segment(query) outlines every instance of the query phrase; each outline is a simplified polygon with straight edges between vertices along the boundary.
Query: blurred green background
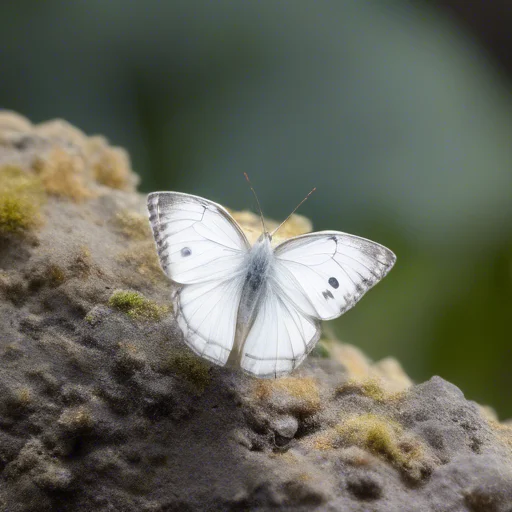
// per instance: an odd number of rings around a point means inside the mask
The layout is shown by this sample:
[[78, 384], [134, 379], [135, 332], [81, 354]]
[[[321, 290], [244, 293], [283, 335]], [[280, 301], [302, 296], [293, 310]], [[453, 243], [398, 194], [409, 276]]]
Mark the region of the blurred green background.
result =
[[502, 418], [512, 416], [512, 107], [510, 75], [502, 45], [479, 31], [480, 14], [461, 13], [461, 2], [351, 1], [216, 1], [94, 0], [67, 2], [49, 0], [8, 2], [0, 4], [0, 107], [17, 111], [37, 122], [60, 116], [89, 133], [101, 133], [130, 151], [135, 170], [141, 175], [141, 191], [176, 190], [199, 194], [236, 209], [253, 208], [253, 200], [241, 172], [250, 174], [266, 216], [283, 219], [314, 185], [319, 189], [301, 209], [319, 229], [341, 230], [371, 238], [395, 250], [399, 261], [390, 275], [355, 308], [332, 324], [339, 337], [362, 348], [373, 359], [394, 355], [418, 382], [438, 374], [460, 386], [468, 398], [493, 405]]

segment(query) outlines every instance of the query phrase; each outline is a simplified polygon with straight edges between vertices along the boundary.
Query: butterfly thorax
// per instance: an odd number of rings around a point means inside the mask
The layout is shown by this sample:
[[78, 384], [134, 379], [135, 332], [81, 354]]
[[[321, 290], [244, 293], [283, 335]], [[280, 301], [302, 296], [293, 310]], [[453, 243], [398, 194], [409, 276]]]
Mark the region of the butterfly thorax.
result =
[[260, 238], [251, 249], [247, 256], [245, 280], [245, 286], [249, 295], [253, 295], [258, 293], [264, 283], [266, 282], [272, 258], [273, 258], [273, 252], [268, 238]]
[[268, 285], [270, 272], [272, 267], [272, 261], [274, 257], [270, 236], [264, 233], [258, 240], [247, 254], [246, 261], [244, 266], [245, 280], [240, 302], [238, 310], [236, 336], [234, 347], [230, 356], [228, 363], [237, 366], [242, 347], [246, 337], [254, 321], [255, 313], [262, 297], [264, 297], [266, 288]]

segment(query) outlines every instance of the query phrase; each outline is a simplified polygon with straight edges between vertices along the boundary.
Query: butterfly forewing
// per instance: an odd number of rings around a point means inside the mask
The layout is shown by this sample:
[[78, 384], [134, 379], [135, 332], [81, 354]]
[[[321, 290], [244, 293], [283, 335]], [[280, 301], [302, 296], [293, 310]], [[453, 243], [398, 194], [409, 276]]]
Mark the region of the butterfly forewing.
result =
[[250, 246], [243, 232], [225, 209], [213, 202], [191, 195], [172, 192], [157, 192], [148, 195], [148, 210], [161, 266], [170, 279], [183, 286], [177, 292], [176, 314], [187, 344], [198, 354], [220, 365], [224, 365], [233, 346], [239, 302], [244, 280], [244, 261]]
[[191, 195], [172, 192], [159, 192], [148, 195], [148, 210], [161, 265], [165, 273], [176, 283], [185, 284], [197, 283], [213, 279], [232, 278], [237, 267], [242, 264], [245, 256], [250, 247], [244, 234], [225, 209], [213, 202]]
[[290, 239], [277, 246], [275, 250], [276, 261], [274, 278], [290, 301], [296, 304], [306, 314], [322, 320], [334, 319], [352, 307], [365, 293], [385, 276], [395, 263], [396, 258], [392, 251], [381, 245], [363, 238], [339, 232], [328, 231], [309, 234]]

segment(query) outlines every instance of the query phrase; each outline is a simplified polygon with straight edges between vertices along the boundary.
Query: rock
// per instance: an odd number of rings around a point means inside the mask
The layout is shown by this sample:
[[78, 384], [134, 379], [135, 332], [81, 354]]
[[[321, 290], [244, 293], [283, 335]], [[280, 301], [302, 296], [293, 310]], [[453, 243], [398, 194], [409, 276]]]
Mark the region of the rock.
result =
[[[499, 423], [491, 410], [466, 400], [460, 390], [437, 376], [416, 386], [392, 357], [374, 364], [358, 348], [323, 339], [299, 371], [284, 379], [259, 381], [232, 370], [213, 366], [187, 350], [172, 313], [172, 286], [160, 270], [145, 211], [145, 197], [134, 190], [137, 179], [123, 150], [111, 148], [103, 137], [89, 137], [62, 120], [35, 125], [15, 113], [0, 113], [0, 432], [0, 510], [22, 512], [67, 511], [268, 510], [329, 510], [390, 512], [403, 510], [436, 511], [509, 512], [512, 501], [512, 425]], [[296, 216], [287, 227], [287, 237], [312, 229], [309, 220]], [[245, 211], [235, 214], [251, 236], [257, 232], [258, 218]]]
[[290, 439], [294, 437], [298, 429], [298, 423], [297, 419], [293, 416], [287, 416], [283, 417], [277, 418], [272, 422], [271, 426], [275, 432], [283, 438]]

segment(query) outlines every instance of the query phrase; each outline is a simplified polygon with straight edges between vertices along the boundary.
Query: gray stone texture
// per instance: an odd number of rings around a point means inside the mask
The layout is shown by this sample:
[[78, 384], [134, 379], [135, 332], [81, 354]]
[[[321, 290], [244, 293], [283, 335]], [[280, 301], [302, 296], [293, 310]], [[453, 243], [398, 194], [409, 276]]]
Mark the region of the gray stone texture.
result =
[[[9, 512], [82, 511], [115, 511], [130, 512], [283, 510], [367, 512], [423, 511], [450, 512], [512, 512], [512, 427], [496, 422], [489, 411], [465, 399], [460, 389], [438, 377], [415, 386], [392, 358], [372, 365], [356, 348], [325, 340], [293, 376], [275, 381], [261, 381], [201, 361], [185, 347], [172, 315], [171, 286], [159, 268], [145, 213], [145, 197], [135, 191], [136, 178], [123, 151], [109, 146], [101, 137], [89, 138], [63, 121], [34, 126], [16, 114], [4, 113], [0, 115], [0, 262], [0, 510]], [[38, 205], [29, 218], [17, 218], [15, 206], [29, 200]], [[247, 213], [237, 214], [249, 232], [254, 219]], [[302, 218], [295, 221], [297, 233], [308, 227]]]

